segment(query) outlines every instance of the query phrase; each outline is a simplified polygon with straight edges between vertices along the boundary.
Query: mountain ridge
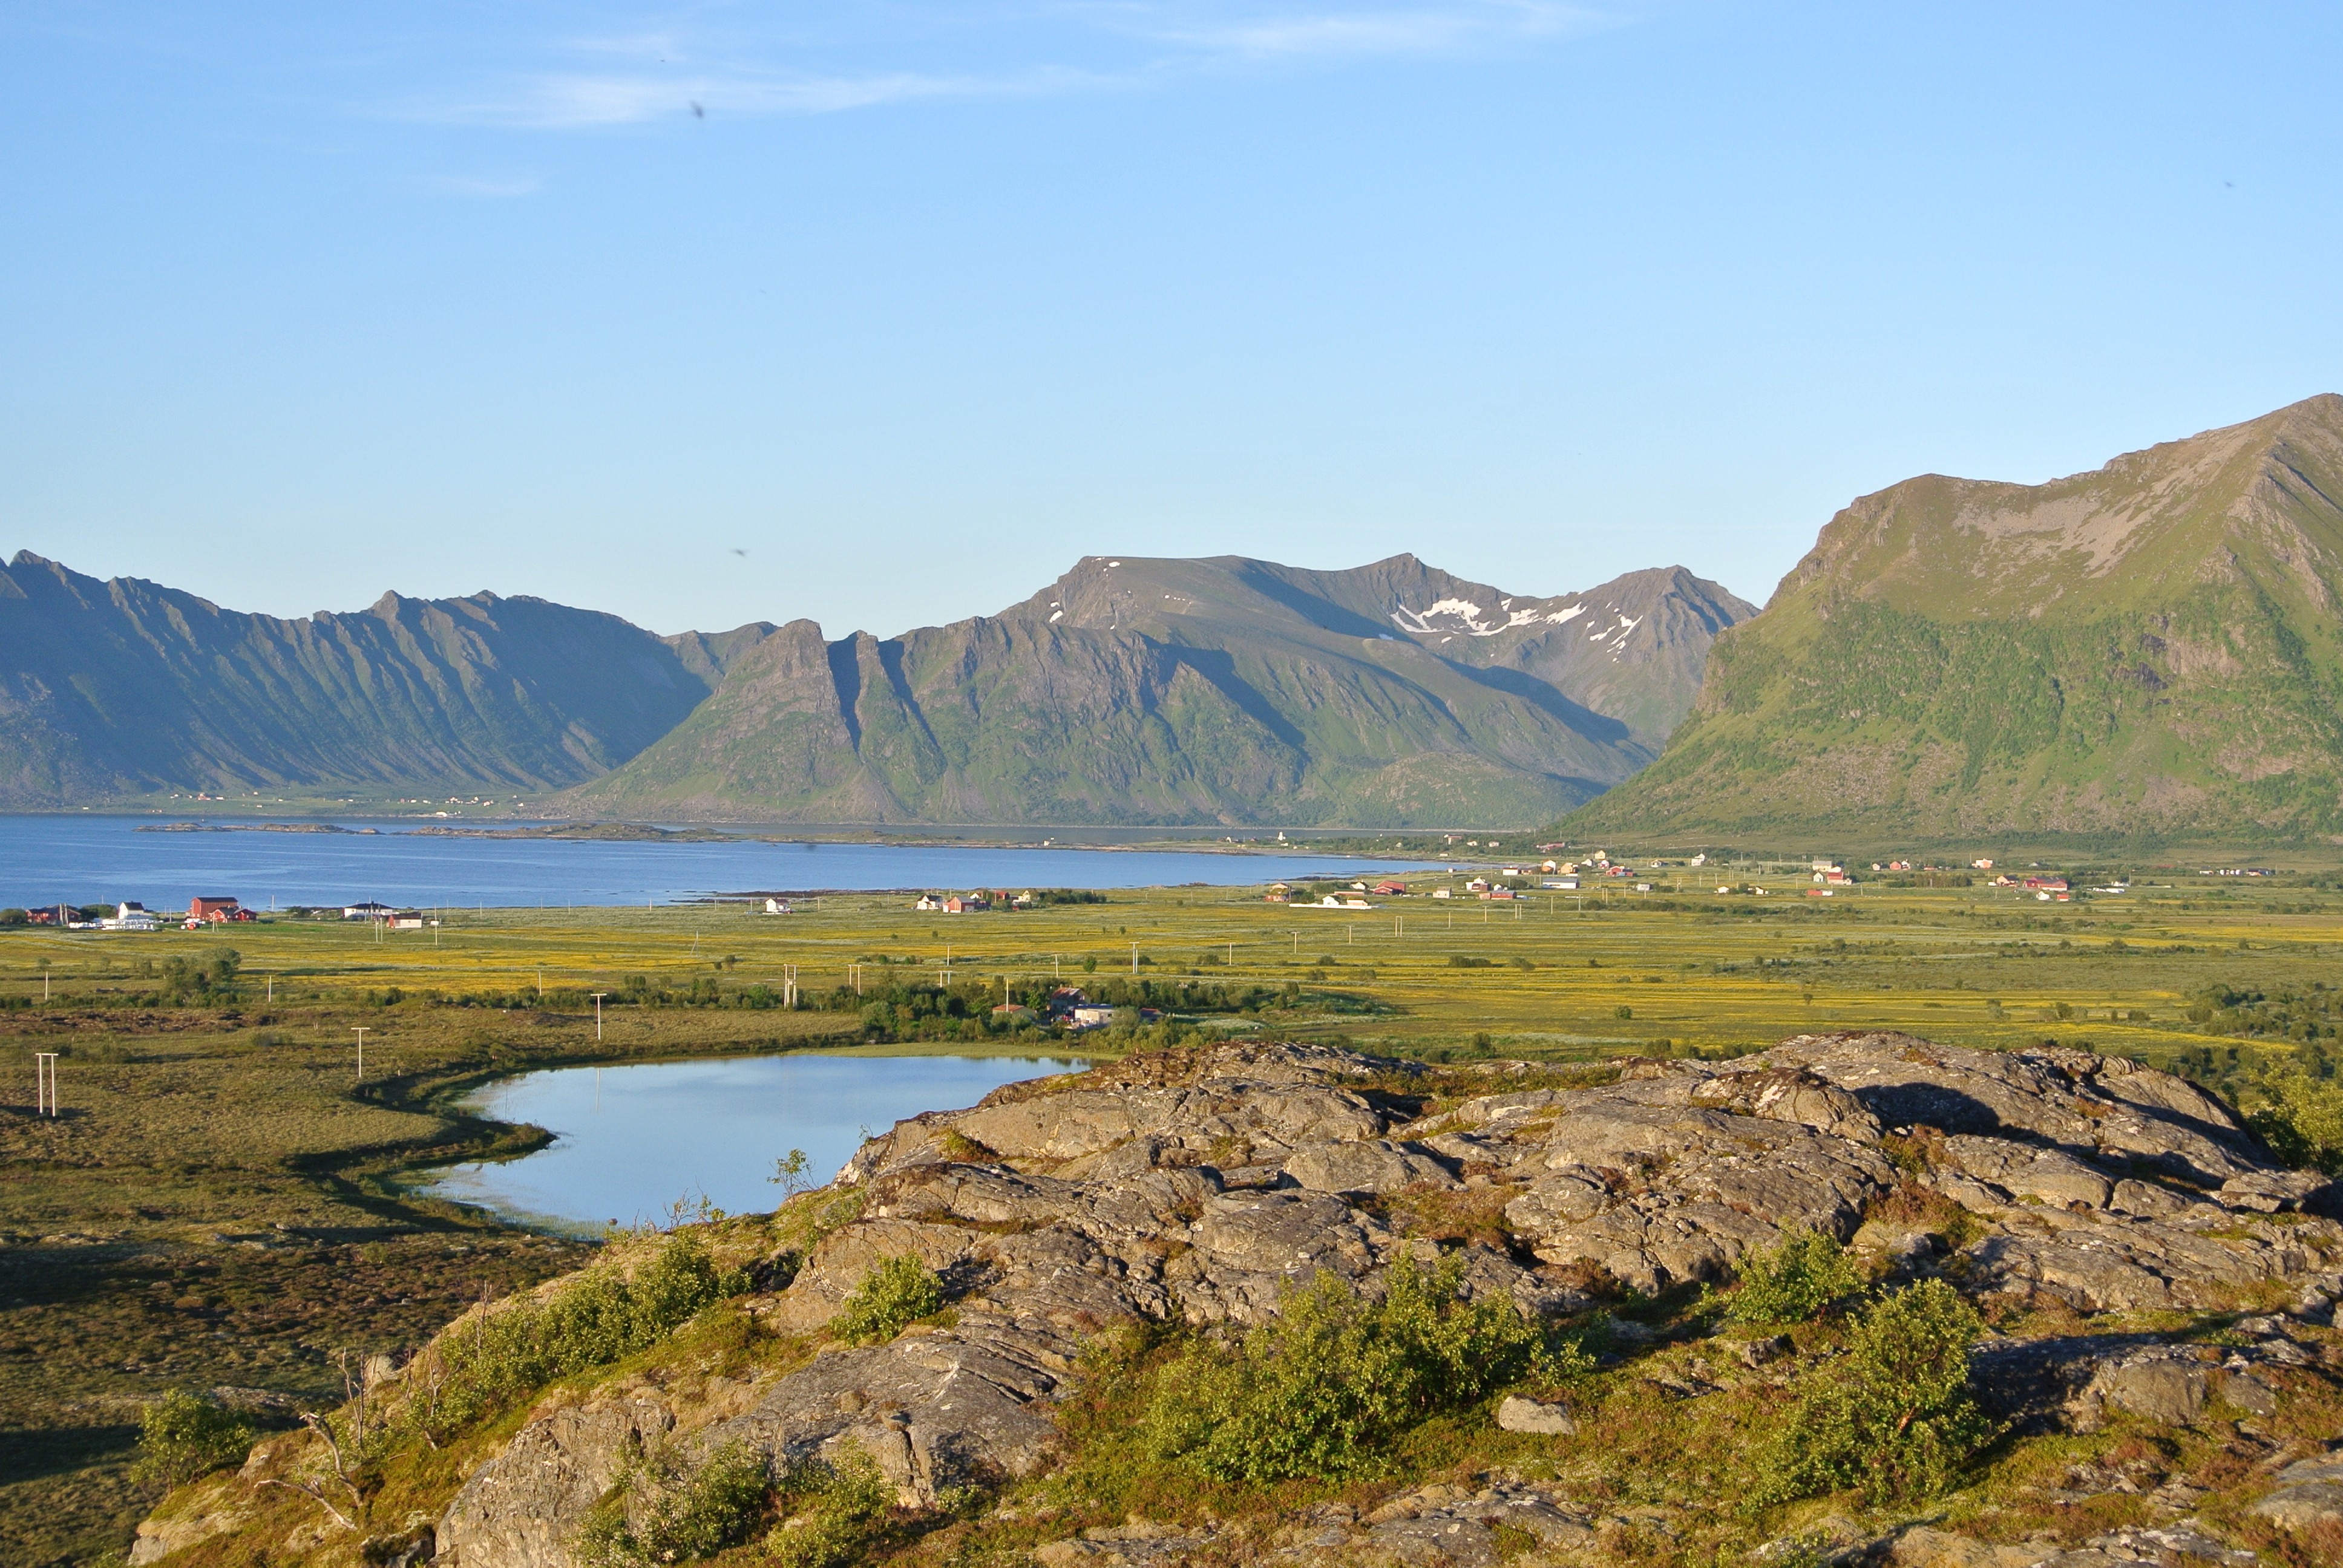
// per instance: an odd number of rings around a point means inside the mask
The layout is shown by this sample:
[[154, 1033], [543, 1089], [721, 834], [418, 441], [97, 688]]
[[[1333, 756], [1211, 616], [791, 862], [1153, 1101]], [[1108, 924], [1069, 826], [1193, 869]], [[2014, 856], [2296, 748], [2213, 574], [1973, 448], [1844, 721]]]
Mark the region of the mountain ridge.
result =
[[[744, 657], [709, 702], [639, 758], [558, 802], [579, 813], [810, 820], [1403, 825], [1503, 818], [1534, 822], [1643, 767], [1688, 704], [1709, 636], [1752, 608], [1678, 568], [1628, 575], [1584, 596], [1511, 596], [1402, 556], [1347, 570], [1320, 571], [1237, 557], [1169, 558], [1091, 556], [1035, 594], [999, 612], [883, 639], [860, 631], [830, 641], [811, 621], [790, 622]], [[1603, 639], [1554, 638], [1586, 615], [1602, 619]], [[1693, 637], [1635, 636], [1661, 606], [1671, 629]]]
[[1539, 821], [1646, 764], [1690, 704], [1709, 639], [1753, 608], [1678, 567], [1629, 574], [1584, 596], [1511, 596], [1407, 557], [1329, 572], [1232, 556], [1187, 560], [1087, 557], [1047, 588], [998, 613], [882, 639], [862, 631], [831, 640], [810, 620], [659, 637], [615, 617], [526, 596], [419, 599], [388, 591], [364, 610], [287, 618], [239, 612], [144, 578], [96, 580], [25, 550], [0, 575], [0, 809], [40, 809], [187, 792], [457, 790], [525, 793], [553, 811], [699, 819], [1153, 823], [1242, 820], [1298, 825]]
[[1833, 518], [1756, 618], [1718, 638], [1698, 700], [1660, 759], [1631, 783], [1569, 817], [1564, 831], [1730, 838], [1796, 830], [1932, 839], [1989, 833], [2200, 838], [2343, 834], [2343, 397], [2327, 393], [2241, 423], [2118, 456], [2098, 468], [2031, 486], [1924, 475], [1857, 499]]
[[365, 610], [287, 618], [224, 609], [201, 597], [136, 578], [100, 581], [23, 550], [0, 573], [0, 807], [21, 809], [83, 803], [172, 789], [222, 790], [327, 785], [557, 789], [595, 776], [649, 745], [705, 698], [735, 648], [704, 638], [681, 648], [612, 615], [488, 593], [436, 601], [387, 592]]

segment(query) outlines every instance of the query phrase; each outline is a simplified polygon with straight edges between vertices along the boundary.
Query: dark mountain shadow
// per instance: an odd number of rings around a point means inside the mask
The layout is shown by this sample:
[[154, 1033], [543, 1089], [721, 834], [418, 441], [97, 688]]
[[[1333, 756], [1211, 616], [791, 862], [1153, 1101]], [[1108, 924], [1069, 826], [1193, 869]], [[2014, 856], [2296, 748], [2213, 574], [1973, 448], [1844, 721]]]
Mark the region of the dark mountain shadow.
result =
[[1263, 569], [1263, 563], [1251, 562], [1235, 575], [1240, 582], [1324, 630], [1370, 638], [1393, 635], [1393, 628], [1312, 594]]
[[1306, 740], [1300, 729], [1280, 714], [1258, 690], [1237, 675], [1232, 656], [1225, 651], [1157, 643], [1156, 647], [1172, 661], [1190, 667], [1219, 690], [1222, 695], [1280, 740], [1296, 751], [1306, 752]]
[[1552, 686], [1523, 671], [1499, 667], [1476, 667], [1443, 659], [1451, 668], [1475, 683], [1527, 701], [1592, 739], [1613, 744], [1627, 743], [1633, 733], [1624, 723], [1576, 703]]
[[826, 652], [837, 696], [840, 717], [847, 729], [850, 746], [859, 752], [861, 738], [861, 729], [857, 709], [861, 686], [861, 678], [855, 639], [850, 637], [829, 644]]

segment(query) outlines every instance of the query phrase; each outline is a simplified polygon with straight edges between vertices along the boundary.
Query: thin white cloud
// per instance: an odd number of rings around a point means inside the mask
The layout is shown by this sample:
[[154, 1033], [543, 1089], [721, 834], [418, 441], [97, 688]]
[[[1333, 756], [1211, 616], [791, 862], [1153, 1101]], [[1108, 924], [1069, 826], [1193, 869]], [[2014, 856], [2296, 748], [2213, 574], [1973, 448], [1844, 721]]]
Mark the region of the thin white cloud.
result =
[[616, 126], [691, 114], [695, 104], [707, 115], [815, 115], [930, 99], [1052, 95], [1118, 85], [1116, 79], [1091, 73], [1051, 68], [1011, 75], [934, 75], [910, 71], [794, 76], [634, 75], [613, 73], [542, 75], [507, 95], [420, 110], [416, 117], [456, 123], [556, 129]]
[[[693, 37], [670, 28], [568, 40], [559, 47], [589, 69], [545, 69], [505, 78], [468, 98], [411, 106], [407, 118], [549, 130], [611, 126], [689, 116], [821, 115], [921, 101], [1030, 97], [1133, 89], [1196, 75], [1280, 64], [1498, 54], [1619, 24], [1621, 17], [1553, 0], [1429, 0], [1380, 6], [1369, 0], [1337, 7], [1193, 0], [1076, 0], [990, 8], [964, 2], [958, 6], [897, 8], [897, 35], [747, 41]], [[875, 55], [934, 52], [947, 40], [965, 55], [988, 56], [980, 68], [960, 70], [870, 63]], [[784, 65], [775, 56], [856, 56], [853, 65]], [[1084, 65], [1019, 63], [1041, 49], [1093, 60]]]

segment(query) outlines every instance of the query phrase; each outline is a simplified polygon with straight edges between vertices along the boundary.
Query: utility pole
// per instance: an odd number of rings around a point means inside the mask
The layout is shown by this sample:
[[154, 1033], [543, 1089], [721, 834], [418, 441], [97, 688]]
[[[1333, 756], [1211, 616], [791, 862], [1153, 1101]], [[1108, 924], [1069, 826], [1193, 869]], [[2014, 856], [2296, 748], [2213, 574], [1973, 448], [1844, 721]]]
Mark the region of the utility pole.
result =
[[370, 1030], [367, 1026], [353, 1026], [357, 1040], [357, 1066], [356, 1081], [362, 1084], [363, 1081], [363, 1048], [364, 1035]]
[[783, 966], [785, 971], [783, 1001], [786, 1008], [794, 1009], [798, 999], [797, 964], [788, 963]]
[[602, 1027], [602, 1001], [608, 993], [596, 992], [591, 994], [595, 1002], [596, 1013], [596, 1040], [598, 1043], [603, 1039]]
[[1131, 945], [1131, 973], [1136, 978], [1139, 969], [1138, 959], [1138, 944], [1134, 941]]
[[36, 1074], [36, 1115], [57, 1116], [56, 1089], [56, 1066], [58, 1052], [35, 1052]]

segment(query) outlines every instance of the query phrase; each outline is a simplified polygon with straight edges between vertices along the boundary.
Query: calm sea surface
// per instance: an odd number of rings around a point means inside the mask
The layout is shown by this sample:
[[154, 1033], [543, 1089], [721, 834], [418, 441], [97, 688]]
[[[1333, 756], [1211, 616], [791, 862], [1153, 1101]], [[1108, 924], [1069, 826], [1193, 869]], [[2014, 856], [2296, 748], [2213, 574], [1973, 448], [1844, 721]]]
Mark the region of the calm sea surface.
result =
[[1195, 884], [1245, 885], [1312, 874], [1366, 875], [1416, 864], [1339, 856], [830, 843], [642, 843], [447, 838], [383, 825], [376, 834], [136, 831], [142, 823], [168, 819], [75, 816], [0, 816], [0, 907], [137, 900], [153, 909], [179, 909], [195, 895], [233, 896], [250, 907], [344, 904], [370, 899], [395, 904], [490, 907], [639, 904], [726, 893], [772, 890], [1073, 887], [1103, 889]]
[[512, 1161], [454, 1166], [426, 1190], [524, 1220], [569, 1228], [663, 1220], [675, 1201], [705, 1199], [731, 1212], [776, 1208], [784, 1191], [770, 1181], [776, 1160], [794, 1148], [809, 1154], [808, 1183], [816, 1186], [832, 1177], [866, 1135], [920, 1111], [967, 1107], [1003, 1083], [1079, 1069], [1082, 1063], [1026, 1058], [898, 1057], [801, 1052], [779, 1056], [552, 1070], [499, 1081], [478, 1092], [468, 1103], [501, 1121], [535, 1123], [558, 1134], [552, 1146]]

